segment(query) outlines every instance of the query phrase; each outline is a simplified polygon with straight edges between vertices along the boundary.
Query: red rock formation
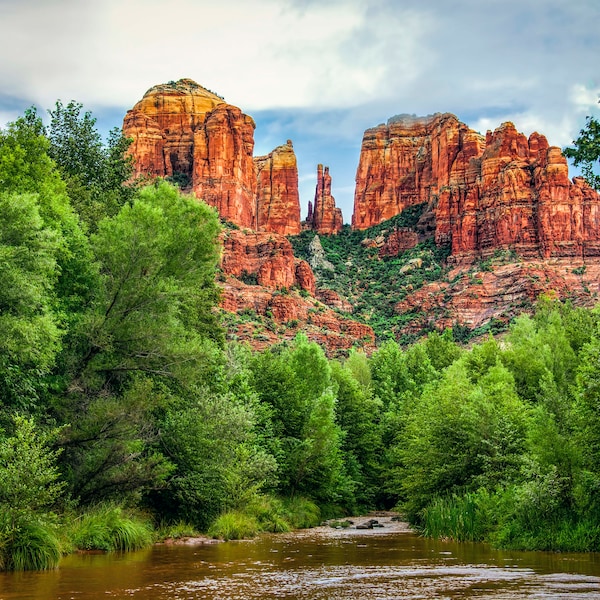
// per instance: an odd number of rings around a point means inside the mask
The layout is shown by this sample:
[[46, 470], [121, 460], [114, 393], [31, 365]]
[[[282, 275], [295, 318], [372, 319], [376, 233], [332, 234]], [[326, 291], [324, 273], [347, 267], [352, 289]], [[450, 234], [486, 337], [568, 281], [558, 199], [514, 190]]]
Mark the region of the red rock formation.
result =
[[255, 279], [257, 284], [273, 290], [284, 289], [289, 289], [296, 286], [314, 295], [315, 291], [315, 279], [308, 263], [294, 257], [291, 243], [283, 236], [278, 234], [262, 232], [249, 233], [236, 230], [229, 230], [224, 233], [221, 268], [224, 273], [243, 279], [250, 278]]
[[267, 318], [277, 328], [261, 326], [250, 322], [241, 322], [228, 331], [230, 338], [248, 342], [255, 349], [262, 350], [280, 341], [293, 339], [299, 330], [303, 331], [309, 339], [322, 345], [329, 357], [333, 357], [346, 354], [352, 348], [358, 346], [369, 352], [375, 350], [375, 338], [372, 328], [341, 316], [312, 297], [303, 297], [296, 292], [284, 295], [274, 290], [254, 285], [247, 285], [230, 275], [222, 285], [223, 289], [221, 305], [223, 309], [229, 312], [253, 311], [262, 318]]
[[300, 212], [296, 161], [291, 142], [274, 150], [268, 157], [260, 157], [255, 163], [253, 156], [255, 124], [251, 117], [191, 80], [185, 79], [152, 87], [124, 118], [123, 134], [133, 139], [130, 151], [135, 161], [135, 175], [175, 177], [197, 196], [218, 209], [221, 217], [243, 227], [291, 235], [300, 233]]
[[331, 194], [331, 179], [328, 166], [323, 169], [323, 165], [319, 164], [317, 168], [317, 182], [314, 202], [314, 206], [309, 202], [307, 222], [308, 227], [320, 234], [337, 234], [342, 229], [343, 223], [343, 219], [341, 209], [335, 207], [335, 200]]
[[130, 151], [135, 160], [134, 166], [136, 175], [171, 176], [175, 173], [180, 173], [192, 178], [194, 133], [204, 123], [206, 114], [217, 106], [226, 103], [223, 99], [189, 79], [183, 79], [176, 82], [154, 86], [144, 94], [143, 98], [125, 115], [123, 126], [124, 135], [133, 139]]
[[257, 200], [257, 229], [261, 231], [269, 231], [285, 235], [296, 235], [300, 233], [300, 207], [298, 185], [298, 174], [296, 158], [291, 140], [288, 140], [286, 144], [276, 148], [269, 155], [254, 158], [258, 181]]
[[493, 318], [505, 322], [524, 311], [530, 309], [541, 294], [553, 293], [557, 298], [574, 300], [579, 305], [594, 306], [600, 297], [600, 262], [584, 264], [581, 260], [574, 262], [570, 259], [536, 260], [526, 260], [495, 265], [488, 270], [475, 272], [458, 267], [449, 273], [445, 281], [432, 282], [411, 293], [394, 308], [400, 314], [414, 313], [414, 319], [403, 332], [411, 334], [432, 327], [442, 330], [457, 323], [473, 329], [486, 324]]
[[549, 146], [546, 138], [534, 132], [529, 139], [517, 132], [512, 123], [506, 123], [484, 139], [448, 113], [422, 118], [401, 116], [391, 119], [388, 123], [366, 131], [357, 174], [353, 226], [358, 229], [369, 227], [398, 214], [408, 206], [426, 201], [435, 217], [435, 238], [438, 245], [451, 244], [453, 260], [472, 260], [477, 256], [489, 256], [499, 249], [514, 249], [521, 257], [585, 257], [600, 256], [600, 196], [580, 180], [569, 181], [567, 163], [559, 148]]
[[255, 124], [251, 117], [243, 114], [239, 108], [223, 104], [206, 114], [205, 123], [194, 132], [193, 167], [193, 176], [192, 183], [194, 194], [212, 206], [216, 207], [221, 217], [243, 227], [256, 228], [256, 178], [253, 159], [254, 135]]
[[396, 256], [402, 252], [411, 249], [415, 247], [419, 241], [417, 233], [409, 228], [397, 228], [388, 235], [379, 250], [379, 257], [392, 256]]
[[403, 115], [391, 118], [386, 125], [380, 125], [365, 132], [356, 177], [356, 186], [352, 224], [355, 229], [365, 229], [397, 215], [408, 206], [429, 201], [440, 194], [448, 185], [460, 186], [475, 177], [476, 168], [472, 161], [480, 156], [485, 139], [462, 123], [452, 114], [437, 114], [429, 117], [420, 118]]

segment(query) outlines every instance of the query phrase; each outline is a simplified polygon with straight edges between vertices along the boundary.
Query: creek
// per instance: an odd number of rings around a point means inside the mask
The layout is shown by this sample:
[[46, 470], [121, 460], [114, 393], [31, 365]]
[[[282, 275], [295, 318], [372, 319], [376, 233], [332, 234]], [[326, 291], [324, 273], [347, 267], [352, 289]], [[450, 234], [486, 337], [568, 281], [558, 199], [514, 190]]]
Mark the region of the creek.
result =
[[499, 599], [544, 598], [600, 599], [600, 554], [561, 554], [542, 552], [495, 551], [485, 544], [459, 543], [421, 538], [402, 525], [382, 518], [385, 528], [369, 530], [320, 528], [287, 534], [265, 535], [254, 540], [207, 544], [157, 545], [142, 551], [120, 554], [77, 554], [66, 557], [58, 570], [46, 572], [0, 573], [0, 599], [5, 600], [83, 600], [132, 598], [137, 600], [242, 599], [357, 599], [488, 598]]

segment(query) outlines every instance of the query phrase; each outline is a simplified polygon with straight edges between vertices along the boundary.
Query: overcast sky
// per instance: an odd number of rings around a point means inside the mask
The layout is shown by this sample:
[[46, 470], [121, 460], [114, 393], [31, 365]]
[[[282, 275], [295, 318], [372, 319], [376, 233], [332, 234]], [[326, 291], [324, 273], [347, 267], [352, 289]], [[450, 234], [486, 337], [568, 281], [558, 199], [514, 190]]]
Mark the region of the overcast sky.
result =
[[187, 77], [214, 91], [256, 119], [255, 154], [264, 154], [291, 138], [298, 158], [302, 212], [314, 195], [317, 163], [329, 164], [333, 193], [348, 223], [351, 217], [355, 174], [363, 131], [401, 113], [451, 112], [482, 134], [510, 119], [526, 135], [535, 130], [546, 135], [552, 145], [566, 146], [576, 137], [588, 114], [597, 114], [600, 89], [600, 0], [144, 0], [0, 0], [0, 125], [7, 123], [32, 104], [47, 110], [58, 100], [77, 100], [94, 113], [103, 131], [121, 124], [125, 113], [152, 85]]

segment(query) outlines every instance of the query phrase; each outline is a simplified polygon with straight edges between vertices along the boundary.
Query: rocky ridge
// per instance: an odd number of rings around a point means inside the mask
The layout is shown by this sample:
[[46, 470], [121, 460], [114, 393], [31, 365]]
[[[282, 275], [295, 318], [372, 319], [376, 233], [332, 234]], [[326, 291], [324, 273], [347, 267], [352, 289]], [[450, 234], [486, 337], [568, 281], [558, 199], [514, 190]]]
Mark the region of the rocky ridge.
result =
[[[404, 325], [394, 333], [414, 335], [418, 330], [460, 325], [475, 329], [495, 321], [504, 323], [548, 290], [586, 305], [597, 301], [600, 254], [600, 197], [580, 177], [569, 181], [567, 164], [559, 149], [549, 145], [545, 137], [534, 132], [528, 139], [509, 122], [483, 137], [449, 113], [421, 117], [401, 115], [365, 132], [357, 173], [352, 227], [355, 232], [375, 227], [374, 233], [358, 240], [371, 261], [394, 261], [394, 288], [400, 291], [393, 310]], [[316, 235], [305, 256], [310, 264], [295, 257], [287, 237], [308, 229], [324, 235], [324, 241], [343, 232], [341, 211], [335, 206], [328, 168], [318, 164], [315, 197], [306, 222], [301, 227], [296, 157], [290, 140], [265, 156], [253, 157], [255, 122], [238, 108], [189, 79], [152, 87], [124, 118], [124, 134], [134, 139], [131, 147], [138, 175], [169, 177], [217, 208], [221, 217], [239, 228], [225, 230], [222, 265], [223, 309], [241, 314], [254, 314], [259, 321], [232, 321], [237, 336], [258, 346], [292, 334], [295, 327], [308, 330], [333, 353], [349, 348], [358, 337], [365, 348], [374, 343], [372, 328], [346, 319], [344, 313], [385, 325], [386, 320], [368, 308], [368, 295], [388, 306], [392, 299], [384, 299], [386, 281], [369, 281], [365, 266], [350, 284], [331, 286], [342, 272], [350, 273], [357, 265], [340, 255], [339, 243], [330, 256]], [[417, 215], [417, 221], [395, 220], [409, 213]], [[379, 277], [390, 271], [380, 267], [372, 271]]]
[[452, 260], [459, 262], [489, 256], [499, 249], [512, 249], [525, 258], [600, 257], [600, 197], [580, 178], [569, 181], [567, 161], [559, 148], [550, 146], [544, 136], [534, 132], [529, 138], [518, 132], [512, 123], [505, 123], [484, 137], [470, 129], [453, 115], [446, 113], [421, 118], [401, 115], [365, 132], [359, 162], [352, 224], [355, 229], [366, 229], [399, 214], [407, 207], [426, 202], [435, 222], [435, 240], [437, 245], [450, 245]]

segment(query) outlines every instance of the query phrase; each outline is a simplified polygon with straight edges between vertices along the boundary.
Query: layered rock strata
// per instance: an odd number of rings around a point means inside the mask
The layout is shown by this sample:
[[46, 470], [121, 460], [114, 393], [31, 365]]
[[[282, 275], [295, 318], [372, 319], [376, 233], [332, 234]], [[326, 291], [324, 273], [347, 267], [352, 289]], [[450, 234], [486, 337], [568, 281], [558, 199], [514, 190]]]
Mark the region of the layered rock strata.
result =
[[222, 218], [242, 227], [290, 235], [300, 232], [300, 211], [296, 159], [291, 142], [277, 148], [266, 157], [253, 158], [255, 124], [252, 118], [220, 97], [189, 79], [155, 86], [126, 114], [123, 125], [123, 134], [133, 140], [130, 151], [134, 159], [136, 176], [171, 177], [186, 189], [216, 208]]
[[221, 263], [221, 269], [227, 275], [231, 275], [243, 281], [248, 280], [261, 286], [273, 290], [289, 289], [296, 287], [315, 295], [315, 277], [308, 263], [295, 257], [291, 244], [286, 237], [278, 234], [263, 232], [244, 232], [236, 230], [228, 230], [223, 236], [223, 253]]
[[[272, 233], [229, 230], [223, 234], [223, 247], [221, 284], [223, 288], [221, 307], [228, 312], [252, 311], [262, 318], [271, 319], [277, 329], [260, 327], [260, 333], [254, 323], [242, 322], [237, 324], [234, 331], [229, 330], [229, 335], [241, 341], [248, 341], [254, 348], [261, 349], [284, 339], [292, 339], [300, 329], [311, 339], [321, 344], [332, 357], [346, 352], [357, 344], [368, 350], [373, 350], [375, 341], [372, 328], [343, 317], [326, 305], [330, 305], [340, 310], [351, 311], [351, 307], [334, 292], [326, 291], [319, 293], [315, 288], [315, 279], [309, 264], [294, 257], [290, 243], [284, 236]], [[300, 294], [298, 290], [309, 292]]]
[[254, 158], [258, 181], [257, 194], [257, 230], [274, 232], [284, 235], [296, 235], [300, 233], [300, 206], [298, 186], [298, 174], [296, 158], [291, 140], [287, 140], [286, 144], [276, 148], [268, 155]]
[[429, 117], [419, 118], [401, 115], [365, 132], [358, 169], [352, 224], [357, 229], [368, 228], [394, 216], [409, 206], [426, 202], [434, 216], [436, 244], [451, 246], [453, 260], [470, 260], [478, 256], [489, 256], [499, 249], [513, 249], [522, 257], [600, 257], [600, 196], [580, 179], [569, 180], [567, 163], [559, 148], [550, 146], [544, 136], [534, 133], [528, 138], [518, 132], [512, 123], [507, 123], [483, 137], [449, 114], [437, 114]]
[[308, 214], [306, 222], [308, 227], [320, 234], [337, 234], [342, 229], [343, 223], [343, 218], [341, 210], [335, 206], [335, 200], [331, 193], [331, 178], [328, 167], [319, 164], [317, 168], [317, 181], [314, 201], [314, 205], [309, 201]]

